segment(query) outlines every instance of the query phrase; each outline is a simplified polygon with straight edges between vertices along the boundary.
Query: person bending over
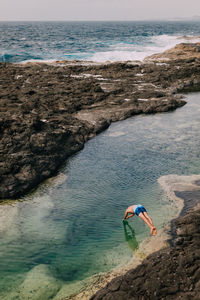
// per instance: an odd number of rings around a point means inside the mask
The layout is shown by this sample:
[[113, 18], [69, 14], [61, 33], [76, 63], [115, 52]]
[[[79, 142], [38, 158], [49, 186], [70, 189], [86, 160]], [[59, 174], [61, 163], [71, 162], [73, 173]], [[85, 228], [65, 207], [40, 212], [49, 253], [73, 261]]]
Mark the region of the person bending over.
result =
[[151, 218], [148, 214], [146, 210], [143, 205], [137, 204], [139, 205], [133, 205], [128, 207], [125, 212], [124, 219], [124, 220], [134, 216], [135, 214], [143, 220], [147, 225], [150, 229], [150, 235], [157, 234], [157, 230], [153, 223], [152, 219]]

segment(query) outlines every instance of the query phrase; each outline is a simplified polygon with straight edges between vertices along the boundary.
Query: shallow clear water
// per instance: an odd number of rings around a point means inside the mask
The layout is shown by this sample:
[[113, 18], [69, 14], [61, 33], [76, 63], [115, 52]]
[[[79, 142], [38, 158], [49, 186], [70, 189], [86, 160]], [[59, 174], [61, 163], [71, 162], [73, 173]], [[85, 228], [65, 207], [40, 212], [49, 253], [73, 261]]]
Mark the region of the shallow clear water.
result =
[[0, 22], [0, 61], [13, 62], [18, 62], [30, 60], [52, 60], [75, 59], [89, 60], [103, 62], [108, 61], [140, 60], [149, 55], [163, 51], [174, 46], [175, 44], [188, 41], [183, 38], [183, 35], [200, 36], [200, 30], [199, 22]]
[[133, 217], [129, 222], [131, 228], [126, 228], [132, 237], [131, 242], [127, 243], [122, 221], [123, 214], [127, 206], [133, 203], [142, 203], [148, 211], [159, 229], [176, 214], [173, 205], [163, 193], [156, 181], [160, 176], [170, 174], [198, 174], [200, 166], [200, 132], [199, 128], [200, 118], [200, 93], [188, 95], [188, 104], [174, 112], [152, 115], [142, 115], [112, 124], [108, 130], [86, 143], [85, 148], [68, 161], [62, 172], [67, 175], [66, 181], [58, 177], [56, 184], [48, 183], [41, 186], [37, 191], [11, 206], [0, 206], [0, 299], [8, 299], [11, 292], [21, 284], [30, 270], [35, 266], [43, 264], [47, 265], [53, 278], [59, 279], [62, 283], [78, 281], [102, 271], [107, 271], [119, 265], [123, 265], [132, 257], [134, 248], [149, 235], [149, 230], [139, 218]]

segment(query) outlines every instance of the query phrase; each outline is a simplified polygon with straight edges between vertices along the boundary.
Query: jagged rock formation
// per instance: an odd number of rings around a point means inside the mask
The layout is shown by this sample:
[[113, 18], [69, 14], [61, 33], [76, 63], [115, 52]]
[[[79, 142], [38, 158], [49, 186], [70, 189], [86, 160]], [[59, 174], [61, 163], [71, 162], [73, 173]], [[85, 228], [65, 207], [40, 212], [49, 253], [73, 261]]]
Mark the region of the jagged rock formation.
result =
[[124, 119], [137, 114], [164, 112], [172, 110], [185, 104], [181, 97], [175, 94], [185, 89], [194, 90], [200, 88], [200, 59], [196, 50], [200, 44], [190, 44], [193, 50], [189, 49], [185, 58], [167, 61], [167, 64], [154, 61], [98, 64], [74, 62], [58, 62], [54, 64], [36, 63], [28, 63], [23, 65], [0, 63], [0, 199], [19, 197], [32, 189], [45, 179], [53, 175], [69, 156], [83, 148], [85, 141], [89, 139], [108, 127], [111, 122]]

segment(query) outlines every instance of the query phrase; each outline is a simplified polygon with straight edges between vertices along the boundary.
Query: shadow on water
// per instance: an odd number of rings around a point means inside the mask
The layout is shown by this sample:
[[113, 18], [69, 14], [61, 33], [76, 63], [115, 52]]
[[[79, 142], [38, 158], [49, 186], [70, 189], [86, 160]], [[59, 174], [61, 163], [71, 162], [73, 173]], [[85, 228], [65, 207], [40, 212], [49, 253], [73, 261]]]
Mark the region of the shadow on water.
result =
[[123, 220], [123, 224], [125, 240], [127, 243], [129, 247], [133, 252], [137, 250], [139, 247], [139, 245], [137, 241], [135, 236], [135, 232], [134, 230], [128, 222], [129, 221]]

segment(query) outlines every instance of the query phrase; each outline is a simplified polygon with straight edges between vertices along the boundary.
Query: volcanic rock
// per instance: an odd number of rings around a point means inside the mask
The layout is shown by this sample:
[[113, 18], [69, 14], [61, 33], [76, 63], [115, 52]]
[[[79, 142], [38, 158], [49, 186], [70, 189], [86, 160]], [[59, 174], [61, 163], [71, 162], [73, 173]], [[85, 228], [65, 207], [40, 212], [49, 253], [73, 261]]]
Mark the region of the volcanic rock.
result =
[[200, 89], [200, 69], [199, 44], [178, 45], [180, 53], [184, 48], [184, 57], [176, 54], [176, 60], [172, 59], [164, 63], [149, 60], [145, 62], [130, 62], [97, 64], [86, 62], [75, 62], [64, 61], [51, 64], [41, 63], [12, 64], [6, 63], [0, 63], [0, 195], [0, 199], [20, 197], [35, 187], [41, 182], [56, 173], [69, 156], [82, 149], [86, 141], [107, 128], [111, 122], [121, 120], [142, 113], [146, 114], [170, 111], [182, 106], [186, 103], [177, 93], [186, 90], [192, 91]]

